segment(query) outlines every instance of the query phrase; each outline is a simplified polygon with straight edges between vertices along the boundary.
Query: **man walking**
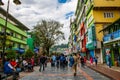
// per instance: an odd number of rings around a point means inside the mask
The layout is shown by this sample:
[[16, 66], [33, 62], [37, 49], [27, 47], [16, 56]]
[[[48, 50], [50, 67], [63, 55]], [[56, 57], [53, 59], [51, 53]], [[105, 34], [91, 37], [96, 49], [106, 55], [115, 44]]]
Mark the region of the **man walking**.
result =
[[42, 66], [43, 68], [43, 72], [45, 69], [44, 70], [45, 66], [46, 59], [45, 54], [42, 54], [40, 58], [40, 67], [39, 71], [41, 72]]
[[76, 76], [77, 72], [77, 65], [78, 61], [77, 54], [75, 52], [73, 57], [74, 59], [74, 63], [72, 67], [73, 68], [74, 76]]

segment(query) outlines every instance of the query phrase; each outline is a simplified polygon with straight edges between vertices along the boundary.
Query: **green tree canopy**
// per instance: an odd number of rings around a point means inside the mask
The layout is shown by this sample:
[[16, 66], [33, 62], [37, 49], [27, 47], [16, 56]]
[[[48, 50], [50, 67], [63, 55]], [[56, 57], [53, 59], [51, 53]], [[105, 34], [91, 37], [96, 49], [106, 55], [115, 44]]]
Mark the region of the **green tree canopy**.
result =
[[63, 26], [63, 24], [61, 24], [57, 21], [51, 20], [41, 20], [43, 21], [39, 21], [38, 23], [34, 28], [32, 32], [32, 36], [33, 34], [35, 38], [34, 40], [35, 44], [34, 42], [35, 46], [42, 46], [45, 51], [49, 54], [49, 50], [51, 46], [55, 44], [60, 40], [64, 39], [64, 34], [61, 30], [61, 29]]

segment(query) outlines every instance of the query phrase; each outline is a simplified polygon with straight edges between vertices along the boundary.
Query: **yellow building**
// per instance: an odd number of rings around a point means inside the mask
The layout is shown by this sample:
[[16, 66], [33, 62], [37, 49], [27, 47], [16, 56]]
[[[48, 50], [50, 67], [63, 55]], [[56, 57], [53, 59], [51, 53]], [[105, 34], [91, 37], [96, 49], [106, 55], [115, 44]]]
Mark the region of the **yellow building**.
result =
[[103, 33], [102, 32], [100, 33], [98, 32], [113, 22], [119, 18], [120, 18], [120, 0], [87, 0], [85, 1], [86, 7], [86, 14], [87, 20], [88, 36], [87, 35], [88, 39], [87, 41], [88, 41], [86, 46], [89, 51], [90, 55], [90, 56], [94, 57], [95, 55], [99, 56], [99, 60], [102, 64], [103, 63], [102, 54], [102, 47], [101, 43], [103, 40], [102, 41], [103, 37]]

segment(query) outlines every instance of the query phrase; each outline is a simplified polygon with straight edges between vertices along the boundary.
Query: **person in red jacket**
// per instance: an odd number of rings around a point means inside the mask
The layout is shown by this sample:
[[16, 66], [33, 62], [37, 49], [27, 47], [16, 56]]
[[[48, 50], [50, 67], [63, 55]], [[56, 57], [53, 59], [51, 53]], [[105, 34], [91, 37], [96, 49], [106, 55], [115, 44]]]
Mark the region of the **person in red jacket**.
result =
[[35, 70], [33, 69], [34, 67], [34, 56], [32, 56], [31, 60], [32, 70]]
[[14, 58], [10, 61], [10, 63], [15, 69], [17, 65], [17, 63]]

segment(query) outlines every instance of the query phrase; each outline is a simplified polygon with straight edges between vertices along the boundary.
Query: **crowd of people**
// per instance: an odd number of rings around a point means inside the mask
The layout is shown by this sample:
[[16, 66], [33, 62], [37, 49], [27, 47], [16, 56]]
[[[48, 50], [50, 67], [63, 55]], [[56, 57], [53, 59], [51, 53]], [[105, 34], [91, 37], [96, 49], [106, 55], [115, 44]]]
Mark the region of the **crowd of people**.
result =
[[[65, 69], [66, 67], [70, 67], [73, 71], [74, 76], [76, 76], [77, 72], [77, 65], [79, 68], [81, 64], [81, 67], [85, 68], [87, 59], [86, 60], [86, 56], [81, 56], [80, 53], [76, 54], [78, 53], [74, 53], [70, 55], [58, 54], [54, 54], [50, 57], [46, 56], [46, 54], [44, 53], [40, 55], [37, 60], [38, 60], [37, 63], [38, 64], [40, 68], [39, 69], [40, 72], [45, 70], [45, 67], [47, 67], [47, 63], [49, 62], [51, 63], [51, 67], [53, 67]], [[4, 66], [4, 73], [8, 75], [8, 74], [12, 74], [13, 75], [13, 79], [17, 77], [19, 77], [19, 72], [21, 71], [25, 71], [26, 73], [26, 71], [30, 72], [34, 71], [34, 66], [36, 65], [34, 56], [30, 57], [32, 58], [23, 58], [21, 59], [21, 63], [18, 63], [20, 62], [16, 59], [17, 60], [13, 59], [6, 59]], [[93, 62], [95, 62], [96, 67], [97, 65], [97, 61], [98, 57], [94, 56], [96, 57], [90, 57], [90, 62], [92, 66]]]
[[[81, 64], [81, 67], [85, 68], [87, 60], [86, 56], [81, 56], [81, 54], [79, 53], [74, 53], [68, 56], [64, 55], [65, 54], [55, 55], [55, 54], [51, 56], [51, 67], [55, 67], [59, 68], [60, 66], [60, 68], [71, 67], [74, 73], [74, 76], [76, 76], [77, 72], [77, 65], [79, 68]], [[97, 56], [93, 57], [90, 57], [90, 62], [92, 66], [94, 63], [96, 67], [97, 66], [98, 58]]]
[[18, 59], [12, 58], [13, 59], [7, 58], [5, 58], [4, 67], [4, 73], [7, 75], [13, 75], [13, 80], [17, 80], [15, 79], [19, 78], [19, 72], [24, 71], [30, 71], [28, 72], [35, 70], [33, 69], [34, 65], [34, 56], [30, 58], [22, 58], [22, 59], [18, 61]]

